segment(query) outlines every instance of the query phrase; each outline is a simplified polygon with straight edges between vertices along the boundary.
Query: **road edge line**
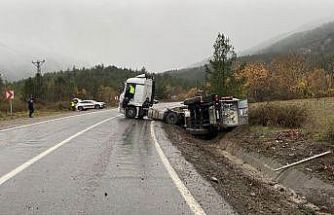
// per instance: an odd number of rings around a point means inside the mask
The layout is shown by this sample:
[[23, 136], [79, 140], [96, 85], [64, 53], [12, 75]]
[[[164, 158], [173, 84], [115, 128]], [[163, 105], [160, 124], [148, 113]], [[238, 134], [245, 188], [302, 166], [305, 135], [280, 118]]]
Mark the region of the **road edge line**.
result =
[[73, 139], [96, 127], [108, 121], [112, 120], [121, 116], [122, 115], [118, 115], [107, 119], [106, 119], [95, 124], [71, 136], [59, 143], [53, 146], [46, 150], [29, 160], [25, 162], [8, 173], [0, 177], [0, 186], [10, 179], [18, 174], [30, 166], [46, 156], [59, 148]]
[[174, 169], [171, 165], [166, 156], [161, 148], [155, 135], [154, 128], [154, 121], [152, 121], [150, 125], [151, 135], [152, 138], [156, 149], [162, 162], [167, 170], [168, 173], [170, 177], [174, 183], [184, 199], [192, 211], [195, 215], [206, 215], [205, 211], [203, 209], [185, 185], [181, 180]]
[[61, 120], [73, 118], [81, 116], [91, 115], [92, 114], [103, 113], [111, 111], [117, 110], [117, 108], [113, 108], [113, 109], [101, 111], [96, 111], [88, 113], [83, 114], [79, 114], [71, 116], [64, 117], [52, 119], [44, 121], [28, 124], [16, 126], [15, 127], [11, 127], [2, 129], [0, 129], [0, 132], [3, 132], [18, 129], [29, 127], [30, 127], [42, 124], [56, 121], [60, 121]]

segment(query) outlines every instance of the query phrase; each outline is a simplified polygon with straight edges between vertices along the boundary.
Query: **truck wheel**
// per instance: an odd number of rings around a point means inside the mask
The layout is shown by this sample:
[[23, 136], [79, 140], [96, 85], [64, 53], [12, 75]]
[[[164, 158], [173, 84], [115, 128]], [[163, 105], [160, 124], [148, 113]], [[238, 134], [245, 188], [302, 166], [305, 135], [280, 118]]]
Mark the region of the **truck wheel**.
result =
[[84, 110], [82, 106], [79, 106], [78, 109], [79, 111], [83, 111]]
[[136, 117], [137, 113], [136, 107], [127, 107], [126, 109], [126, 113], [125, 114], [127, 118], [131, 118], [132, 119]]
[[217, 136], [219, 132], [218, 133], [218, 129], [214, 127], [210, 127], [209, 129], [209, 133], [204, 137], [207, 139], [212, 139]]
[[95, 105], [95, 109], [100, 109], [100, 107], [97, 103], [97, 105]]
[[169, 114], [168, 112], [165, 119], [166, 123], [175, 125], [175, 123], [176, 125], [178, 121], [178, 117], [177, 113], [173, 112], [169, 112]]

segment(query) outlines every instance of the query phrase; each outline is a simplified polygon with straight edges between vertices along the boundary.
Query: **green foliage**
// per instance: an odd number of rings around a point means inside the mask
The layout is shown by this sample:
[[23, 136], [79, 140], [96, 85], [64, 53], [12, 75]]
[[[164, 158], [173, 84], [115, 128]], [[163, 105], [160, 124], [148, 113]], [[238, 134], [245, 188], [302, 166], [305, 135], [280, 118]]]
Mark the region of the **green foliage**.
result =
[[209, 81], [211, 85], [212, 92], [221, 95], [230, 95], [233, 91], [233, 87], [235, 83], [232, 76], [233, 72], [232, 66], [236, 59], [236, 54], [233, 47], [230, 42], [229, 38], [228, 38], [223, 34], [219, 33], [213, 46], [214, 48], [213, 58], [210, 62], [212, 69], [208, 71], [208, 66], [206, 69], [209, 74]]
[[94, 67], [87, 69], [86, 68], [78, 69], [74, 67], [72, 70], [62, 71], [51, 73], [47, 73], [40, 77], [30, 78], [16, 82], [13, 85], [17, 92], [17, 95], [21, 96], [21, 100], [26, 100], [31, 95], [39, 99], [37, 101], [52, 102], [67, 101], [74, 97], [79, 96], [85, 98], [97, 98], [99, 95], [99, 89], [102, 87], [110, 87], [109, 91], [116, 91], [118, 96], [123, 82], [128, 78], [141, 74], [141, 72], [123, 68], [119, 68], [112, 66], [104, 67], [104, 65], [98, 65]]
[[170, 73], [163, 73], [161, 74], [157, 74], [155, 75], [156, 87], [156, 97], [159, 99], [170, 99], [171, 96], [179, 96], [177, 95], [181, 93], [181, 91], [188, 91], [194, 84], [189, 83], [189, 82], [169, 74]]
[[4, 87], [4, 82], [1, 76], [0, 77], [0, 91], [3, 92], [4, 90], [4, 89], [5, 85]]
[[[22, 96], [26, 99], [29, 98], [30, 95], [33, 95], [34, 91], [34, 87], [35, 85], [32, 78], [29, 78], [23, 81], [24, 85], [21, 95]], [[18, 86], [21, 83], [17, 83]]]
[[[148, 73], [144, 66], [140, 71], [123, 68], [119, 68], [112, 66], [97, 65], [97, 66], [90, 68], [85, 68], [77, 69], [75, 67], [71, 70], [48, 73], [41, 76], [30, 78], [13, 83], [13, 88], [15, 89], [17, 97], [20, 97], [24, 103], [30, 95], [33, 95], [38, 103], [45, 103], [54, 107], [58, 107], [64, 101], [68, 101], [72, 98], [77, 97], [87, 99], [93, 99], [102, 100], [110, 104], [116, 105], [115, 96], [119, 95], [123, 89], [123, 84], [125, 80], [143, 73]], [[185, 81], [167, 74], [155, 74], [156, 84], [156, 97], [159, 99], [167, 99], [174, 94], [178, 94], [180, 90], [188, 90], [192, 85]]]

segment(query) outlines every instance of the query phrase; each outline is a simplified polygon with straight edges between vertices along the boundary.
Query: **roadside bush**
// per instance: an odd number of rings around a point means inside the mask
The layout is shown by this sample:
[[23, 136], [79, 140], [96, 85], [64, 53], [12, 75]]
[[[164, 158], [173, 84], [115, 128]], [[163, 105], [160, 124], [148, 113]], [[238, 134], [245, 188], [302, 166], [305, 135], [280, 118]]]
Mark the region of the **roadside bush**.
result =
[[23, 112], [27, 111], [28, 107], [27, 108], [27, 104], [26, 102], [19, 99], [18, 99], [14, 101], [13, 107], [13, 111], [16, 112]]
[[[27, 108], [25, 102], [24, 102], [19, 99], [15, 99], [13, 102], [13, 112], [22, 112], [27, 110]], [[8, 112], [9, 113], [10, 108], [9, 103], [7, 100], [1, 100], [0, 103], [0, 110], [5, 116]]]
[[290, 128], [298, 128], [303, 125], [307, 118], [307, 113], [306, 108], [300, 106], [294, 105], [280, 105], [268, 103], [266, 104], [261, 104], [250, 110], [249, 120], [251, 124], [255, 125], [268, 126], [276, 126]]
[[55, 111], [60, 111], [69, 110], [70, 107], [69, 102], [65, 101], [60, 101], [58, 102], [45, 104], [40, 106], [41, 109]]
[[298, 128], [302, 127], [302, 126], [307, 119], [308, 116], [306, 108], [301, 106], [295, 105], [289, 105], [287, 106], [281, 106], [281, 112], [278, 116], [277, 124], [280, 126], [290, 128]]
[[329, 142], [334, 143], [334, 121], [333, 119], [329, 121], [328, 122], [326, 128], [324, 132], [324, 140]]
[[277, 107], [271, 104], [267, 103], [268, 104], [262, 104], [250, 109], [249, 114], [249, 120], [250, 124], [255, 125], [268, 126], [273, 125], [276, 120], [277, 119], [274, 119], [275, 114], [272, 114], [279, 111]]

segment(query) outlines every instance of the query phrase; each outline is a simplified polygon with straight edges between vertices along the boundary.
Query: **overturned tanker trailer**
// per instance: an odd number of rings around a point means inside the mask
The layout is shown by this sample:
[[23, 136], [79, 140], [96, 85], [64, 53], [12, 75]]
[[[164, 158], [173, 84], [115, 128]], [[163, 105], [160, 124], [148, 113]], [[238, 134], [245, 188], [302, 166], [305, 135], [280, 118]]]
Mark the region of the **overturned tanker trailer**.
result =
[[242, 100], [231, 97], [220, 97], [216, 95], [210, 96], [198, 96], [184, 100], [183, 104], [172, 108], [168, 108], [164, 110], [154, 109], [156, 108], [150, 108], [148, 112], [148, 117], [155, 120], [161, 120], [170, 124], [176, 124], [182, 126], [193, 135], [203, 135], [208, 136], [214, 135], [219, 131], [247, 124], [248, 122], [248, 104], [247, 100]]

